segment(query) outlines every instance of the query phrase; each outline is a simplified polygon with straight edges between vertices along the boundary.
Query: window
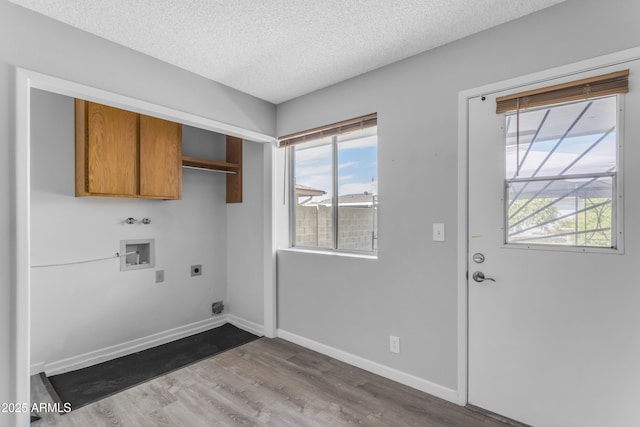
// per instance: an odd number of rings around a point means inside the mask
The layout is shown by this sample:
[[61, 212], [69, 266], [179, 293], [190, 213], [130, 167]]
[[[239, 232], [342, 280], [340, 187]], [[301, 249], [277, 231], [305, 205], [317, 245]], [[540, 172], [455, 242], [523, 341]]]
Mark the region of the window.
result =
[[359, 125], [344, 125], [353, 121], [344, 122], [307, 133], [303, 140], [290, 144], [292, 200], [291, 221], [292, 246], [354, 252], [375, 252], [377, 247], [378, 176], [377, 171], [377, 119], [374, 114], [357, 120]]
[[[539, 91], [551, 99], [539, 103], [537, 107], [521, 111], [522, 94], [510, 97], [516, 100], [516, 111], [506, 111], [505, 118], [505, 218], [505, 240], [507, 244], [548, 245], [594, 248], [618, 248], [619, 209], [622, 205], [619, 192], [619, 157], [620, 135], [618, 130], [619, 94], [627, 91], [626, 74], [622, 73], [625, 83], [599, 97], [576, 96], [570, 99], [560, 97], [554, 99], [553, 89]], [[502, 106], [498, 97], [498, 113]], [[581, 80], [575, 86], [585, 85]], [[567, 84], [562, 89], [566, 92]]]

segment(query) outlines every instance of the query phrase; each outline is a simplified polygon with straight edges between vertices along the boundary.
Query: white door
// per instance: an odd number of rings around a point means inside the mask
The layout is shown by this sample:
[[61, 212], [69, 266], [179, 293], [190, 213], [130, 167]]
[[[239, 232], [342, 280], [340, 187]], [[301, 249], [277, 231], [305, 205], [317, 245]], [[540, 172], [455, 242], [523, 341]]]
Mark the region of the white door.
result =
[[[520, 114], [520, 141], [513, 136], [519, 117], [496, 113], [496, 98], [505, 92], [469, 99], [469, 156], [468, 403], [534, 426], [639, 426], [640, 422], [640, 284], [636, 273], [640, 266], [640, 131], [640, 88], [636, 87], [640, 70], [637, 61], [537, 85], [546, 86], [629, 68], [630, 92], [588, 105], [580, 102], [552, 109], [545, 119], [548, 108]], [[479, 282], [471, 278], [475, 271], [489, 279]], [[608, 238], [619, 249], [604, 248]], [[617, 141], [621, 141], [625, 156], [618, 150]], [[482, 254], [484, 261], [474, 260], [474, 254]], [[622, 200], [622, 182], [627, 189]]]

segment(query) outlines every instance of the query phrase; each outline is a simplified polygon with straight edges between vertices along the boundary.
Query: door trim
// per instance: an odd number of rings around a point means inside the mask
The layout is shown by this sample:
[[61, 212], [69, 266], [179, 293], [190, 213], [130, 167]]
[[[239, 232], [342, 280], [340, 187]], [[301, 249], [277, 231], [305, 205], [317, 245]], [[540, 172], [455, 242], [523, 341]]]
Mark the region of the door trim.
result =
[[457, 279], [458, 299], [457, 303], [458, 317], [458, 403], [465, 406], [468, 402], [468, 281], [467, 277], [468, 241], [468, 222], [469, 218], [468, 205], [469, 173], [468, 175], [469, 157], [468, 142], [469, 144], [468, 125], [469, 114], [468, 105], [469, 99], [492, 93], [499, 92], [531, 85], [544, 84], [548, 81], [570, 76], [579, 73], [593, 71], [606, 67], [613, 66], [640, 59], [640, 47], [633, 48], [546, 70], [458, 92], [458, 173], [457, 204], [458, 216], [457, 221], [458, 241], [457, 262], [458, 270]]

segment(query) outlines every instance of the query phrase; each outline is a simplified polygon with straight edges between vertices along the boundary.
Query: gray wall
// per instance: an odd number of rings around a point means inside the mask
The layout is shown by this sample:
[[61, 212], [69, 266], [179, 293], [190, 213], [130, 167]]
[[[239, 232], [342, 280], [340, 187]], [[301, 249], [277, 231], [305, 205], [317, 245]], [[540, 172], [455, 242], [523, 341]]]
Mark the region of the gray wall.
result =
[[[455, 390], [457, 386], [457, 219], [457, 189], [458, 93], [463, 90], [586, 59], [640, 45], [640, 28], [635, 21], [640, 14], [640, 2], [633, 0], [568, 0], [562, 4], [280, 105], [277, 110], [277, 135], [283, 135], [374, 112], [378, 112], [379, 198], [379, 251], [377, 260], [358, 259], [285, 251], [278, 253], [278, 328]], [[446, 224], [446, 242], [431, 242], [431, 227], [423, 224], [440, 223]], [[389, 335], [400, 336], [402, 353], [396, 356], [389, 352]], [[279, 231], [279, 247], [287, 247], [286, 226]], [[280, 205], [278, 209], [282, 216], [288, 211]], [[633, 337], [636, 331], [632, 327], [627, 333]], [[407, 203], [415, 208], [407, 211]]]
[[[21, 67], [183, 111], [269, 135], [275, 135], [275, 109], [273, 105], [128, 49], [26, 10], [2, 0], [0, 7], [0, 318], [0, 402], [14, 402], [15, 380], [12, 357], [15, 345], [14, 328], [11, 322], [13, 314], [13, 298], [10, 293], [15, 274], [13, 252], [15, 248], [15, 223], [12, 217], [15, 207], [13, 174], [14, 96], [14, 67]], [[11, 415], [1, 414], [0, 426], [13, 425]], [[262, 224], [262, 211], [254, 212], [253, 220]]]
[[[265, 195], [263, 189], [264, 166], [262, 161], [264, 146], [253, 143], [243, 142], [243, 203], [227, 205], [227, 246], [228, 286], [227, 291], [229, 313], [251, 322], [262, 325], [263, 321], [264, 286], [265, 274], [263, 269], [264, 229], [262, 217]], [[260, 216], [256, 222], [256, 214]]]

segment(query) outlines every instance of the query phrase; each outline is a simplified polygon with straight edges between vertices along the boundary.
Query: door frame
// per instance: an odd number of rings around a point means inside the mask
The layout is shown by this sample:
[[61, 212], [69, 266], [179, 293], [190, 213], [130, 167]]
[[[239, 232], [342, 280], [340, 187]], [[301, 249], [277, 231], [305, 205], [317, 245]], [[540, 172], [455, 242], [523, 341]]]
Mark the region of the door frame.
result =
[[526, 75], [462, 91], [458, 95], [458, 169], [457, 208], [458, 212], [457, 225], [458, 239], [457, 264], [458, 268], [457, 281], [458, 299], [457, 303], [458, 321], [458, 403], [465, 406], [468, 402], [468, 290], [468, 231], [469, 211], [468, 207], [469, 185], [469, 128], [468, 124], [469, 116], [468, 103], [469, 99], [488, 94], [510, 90], [516, 90], [520, 87], [538, 84], [542, 85], [552, 80], [570, 76], [578, 73], [592, 71], [606, 67], [613, 66], [640, 59], [640, 47], [633, 48]]
[[[14, 370], [12, 381], [14, 402], [30, 402], [30, 299], [31, 295], [30, 228], [30, 160], [31, 88], [110, 105], [204, 129], [265, 144], [265, 171], [264, 182], [272, 182], [274, 160], [270, 153], [275, 149], [275, 137], [212, 119], [74, 82], [15, 66], [14, 121], [15, 136], [13, 146], [14, 174], [13, 199], [14, 203], [15, 235], [11, 292], [13, 304], [11, 331], [15, 334], [12, 341], [11, 360]], [[264, 289], [264, 335], [274, 337], [276, 333], [275, 245], [273, 238], [273, 206], [269, 197], [265, 197], [264, 208], [270, 218], [265, 218], [264, 246], [265, 250], [264, 259], [265, 276]], [[29, 412], [15, 414], [15, 421], [21, 425], [27, 425]]]

